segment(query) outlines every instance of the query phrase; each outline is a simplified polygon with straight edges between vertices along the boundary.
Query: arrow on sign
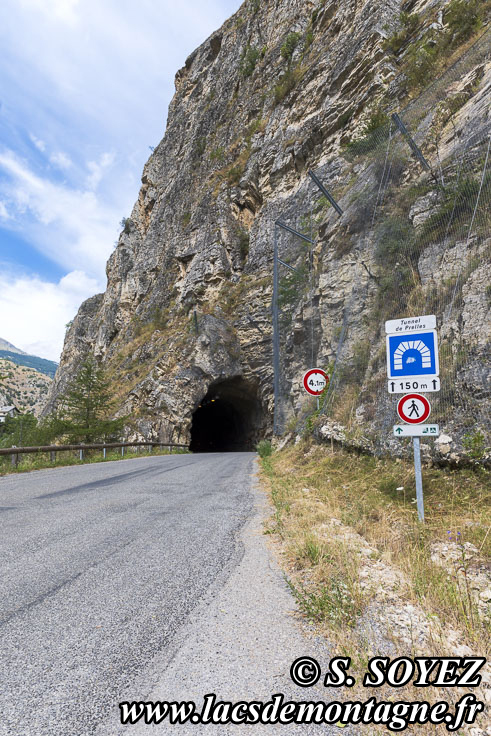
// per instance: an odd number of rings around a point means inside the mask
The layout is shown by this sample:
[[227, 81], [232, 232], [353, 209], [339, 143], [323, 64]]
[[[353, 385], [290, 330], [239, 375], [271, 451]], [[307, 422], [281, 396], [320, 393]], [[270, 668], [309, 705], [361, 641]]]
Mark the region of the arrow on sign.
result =
[[400, 428], [400, 427], [395, 430], [395, 431], [400, 434], [403, 431], [402, 428]]

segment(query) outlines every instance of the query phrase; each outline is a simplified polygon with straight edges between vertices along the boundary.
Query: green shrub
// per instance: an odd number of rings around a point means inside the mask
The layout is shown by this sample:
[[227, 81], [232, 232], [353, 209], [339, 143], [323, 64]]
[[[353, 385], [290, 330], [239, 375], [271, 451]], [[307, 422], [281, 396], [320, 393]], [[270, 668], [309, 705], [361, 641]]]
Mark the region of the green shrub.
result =
[[184, 228], [188, 226], [191, 220], [191, 213], [188, 211], [183, 214], [181, 222], [182, 222], [182, 225]]
[[280, 309], [296, 303], [302, 295], [304, 287], [307, 282], [308, 271], [306, 264], [302, 264], [293, 271], [288, 271], [279, 281], [278, 305]]
[[445, 11], [444, 17], [444, 21], [447, 26], [450, 37], [448, 41], [451, 46], [458, 46], [464, 42], [476, 32], [482, 25], [484, 19], [483, 4], [481, 0], [451, 0]]
[[313, 33], [313, 29], [310, 25], [306, 32], [305, 39], [305, 48], [306, 50], [312, 45], [314, 37]]
[[227, 182], [232, 185], [238, 185], [244, 173], [245, 166], [238, 164], [231, 167], [227, 172]]
[[337, 574], [332, 576], [329, 580], [316, 591], [307, 590], [303, 585], [296, 587], [291, 581], [286, 580], [301, 609], [309, 619], [318, 622], [327, 622], [339, 629], [353, 628], [356, 624], [360, 612], [360, 606], [349, 580], [344, 579], [341, 575]]
[[468, 433], [463, 436], [463, 446], [469, 456], [470, 457], [477, 460], [482, 460], [485, 454], [486, 447], [485, 442], [485, 438], [482, 432], [477, 431], [473, 433]]
[[125, 234], [129, 234], [131, 230], [132, 222], [131, 218], [129, 218], [123, 217], [121, 221], [120, 222], [120, 226], [123, 230]]
[[256, 449], [260, 457], [264, 458], [268, 457], [272, 455], [273, 449], [271, 442], [268, 440], [262, 440], [257, 444]]
[[404, 308], [407, 300], [407, 296], [411, 288], [413, 272], [408, 266], [404, 264], [386, 272], [379, 277], [376, 307], [384, 315], [393, 308], [394, 303], [399, 303], [401, 308]]
[[411, 223], [406, 219], [399, 217], [390, 217], [383, 221], [376, 232], [377, 242], [375, 250], [375, 258], [380, 265], [390, 266], [394, 265], [403, 255], [412, 254], [415, 237], [414, 229]]
[[261, 0], [250, 0], [250, 3], [252, 8], [253, 14], [256, 14], [258, 11], [260, 7], [260, 4]]
[[395, 500], [398, 498], [397, 493], [397, 488], [401, 486], [398, 481], [391, 476], [383, 476], [378, 483], [378, 489], [381, 493], [390, 497]]
[[358, 155], [365, 154], [375, 149], [379, 145], [383, 128], [389, 124], [389, 118], [385, 111], [380, 106], [376, 106], [372, 111], [368, 119], [360, 132], [359, 137], [351, 141], [345, 148], [345, 152], [350, 158]]
[[243, 77], [246, 78], [252, 75], [254, 71], [257, 61], [261, 54], [260, 50], [253, 46], [247, 45], [243, 52], [240, 62], [240, 72]]
[[369, 340], [361, 340], [354, 345], [353, 353], [353, 357], [351, 361], [351, 378], [357, 382], [361, 382], [367, 370], [371, 352], [371, 346]]
[[219, 147], [215, 149], [210, 153], [210, 161], [215, 162], [221, 163], [224, 159], [224, 149], [223, 147]]
[[150, 317], [150, 321], [154, 329], [161, 330], [168, 326], [169, 318], [169, 310], [167, 309], [156, 306], [154, 306], [150, 312], [149, 317]]
[[389, 122], [388, 114], [379, 106], [378, 106], [373, 109], [364, 127], [363, 134], [367, 135], [374, 131], [378, 130]]
[[245, 261], [249, 253], [250, 239], [249, 233], [243, 229], [238, 230], [238, 239], [239, 249], [240, 255], [242, 260]]
[[423, 39], [411, 48], [408, 54], [408, 63], [406, 69], [406, 78], [410, 89], [416, 89], [427, 84], [429, 79], [436, 69], [440, 49], [438, 45], [431, 45], [427, 39]]
[[291, 68], [289, 67], [288, 69], [275, 86], [274, 93], [275, 104], [277, 104], [283, 100], [294, 88], [303, 75], [303, 72], [300, 67]]
[[419, 25], [419, 18], [416, 13], [410, 14], [402, 11], [400, 15], [400, 20], [402, 27], [400, 31], [395, 33], [384, 42], [383, 47], [385, 50], [389, 50], [396, 55], [408, 40], [416, 31]]
[[207, 141], [206, 137], [202, 136], [204, 137], [199, 137], [196, 141], [195, 148], [196, 152], [199, 157], [203, 157], [202, 156], [206, 149]]
[[[440, 205], [425, 222], [422, 228], [422, 236], [428, 240], [434, 242], [443, 237], [446, 232], [452, 232], [461, 223], [463, 219], [472, 215], [480, 188], [480, 181], [469, 177], [464, 177], [457, 182], [453, 189], [449, 187], [446, 191]], [[487, 174], [482, 188], [485, 192], [491, 181], [491, 174]]]
[[297, 32], [290, 32], [287, 36], [285, 41], [281, 47], [281, 54], [286, 61], [290, 64], [294, 52], [300, 41], [301, 35]]
[[482, 25], [490, 5], [489, 0], [451, 0], [445, 11], [444, 17], [445, 31], [435, 39], [432, 30], [428, 31], [423, 38], [409, 49], [407, 56], [408, 61], [405, 72], [410, 90], [418, 89], [426, 85], [430, 76], [435, 73], [449, 55], [448, 49], [458, 47], [474, 35]]

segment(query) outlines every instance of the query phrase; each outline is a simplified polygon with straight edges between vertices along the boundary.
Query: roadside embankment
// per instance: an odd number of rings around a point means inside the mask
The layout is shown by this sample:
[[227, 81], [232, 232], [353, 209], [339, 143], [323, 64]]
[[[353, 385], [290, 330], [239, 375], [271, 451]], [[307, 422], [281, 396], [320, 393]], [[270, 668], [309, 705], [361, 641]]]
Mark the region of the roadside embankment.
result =
[[[425, 469], [423, 475], [427, 523], [418, 523], [413, 466], [405, 461], [361, 456], [304, 441], [262, 458], [262, 478], [271, 495], [275, 511], [266, 529], [275, 541], [290, 586], [305, 616], [331, 641], [335, 641], [338, 655], [352, 657], [352, 667], [364, 672], [371, 656], [488, 656], [491, 639], [491, 473], [485, 469]], [[484, 668], [480, 695], [484, 701], [491, 704], [491, 671]], [[399, 698], [422, 699], [411, 684], [397, 692]], [[475, 736], [490, 732], [482, 729], [487, 717], [484, 713], [469, 733]], [[429, 687], [423, 696], [430, 701], [442, 698], [441, 688]], [[456, 702], [463, 693], [457, 688], [445, 688], [444, 697]], [[444, 726], [425, 726], [437, 733], [444, 732]]]

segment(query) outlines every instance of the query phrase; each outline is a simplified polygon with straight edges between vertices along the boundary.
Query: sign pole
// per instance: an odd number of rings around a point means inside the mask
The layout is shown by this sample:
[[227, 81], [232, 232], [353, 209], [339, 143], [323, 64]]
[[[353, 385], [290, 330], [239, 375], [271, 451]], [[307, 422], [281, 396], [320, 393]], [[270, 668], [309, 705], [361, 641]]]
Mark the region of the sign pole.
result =
[[277, 227], [275, 223], [274, 232], [274, 249], [273, 272], [272, 320], [273, 322], [273, 376], [274, 398], [274, 409], [273, 432], [275, 436], [279, 434], [279, 413], [280, 409], [279, 405], [280, 389], [280, 348], [279, 325], [278, 303], [279, 285], [278, 252], [278, 236]]
[[414, 455], [415, 473], [418, 515], [419, 521], [424, 523], [424, 508], [423, 489], [420, 448], [420, 437], [414, 437], [413, 440]]

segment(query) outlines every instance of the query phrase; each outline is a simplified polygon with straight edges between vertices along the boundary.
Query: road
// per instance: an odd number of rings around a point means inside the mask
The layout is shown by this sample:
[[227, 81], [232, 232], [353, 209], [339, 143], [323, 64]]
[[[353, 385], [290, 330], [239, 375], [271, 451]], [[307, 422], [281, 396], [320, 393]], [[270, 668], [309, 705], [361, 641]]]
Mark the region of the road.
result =
[[[118, 703], [126, 699], [180, 697], [198, 699], [211, 690], [248, 699], [269, 698], [273, 692], [288, 691], [289, 667], [295, 656], [308, 654], [306, 641], [289, 612], [295, 605], [266, 547], [257, 510], [258, 491], [252, 481], [255, 469], [253, 453], [164, 456], [46, 470], [0, 477], [0, 734], [11, 736], [83, 736], [168, 732], [171, 727], [120, 726]], [[216, 733], [208, 730], [190, 726], [190, 733]], [[310, 728], [297, 726], [294, 733], [311, 733]], [[181, 734], [189, 731], [183, 727], [176, 727]], [[224, 726], [217, 733], [230, 733]], [[281, 726], [281, 734], [291, 731]], [[313, 647], [319, 655], [319, 642]]]

